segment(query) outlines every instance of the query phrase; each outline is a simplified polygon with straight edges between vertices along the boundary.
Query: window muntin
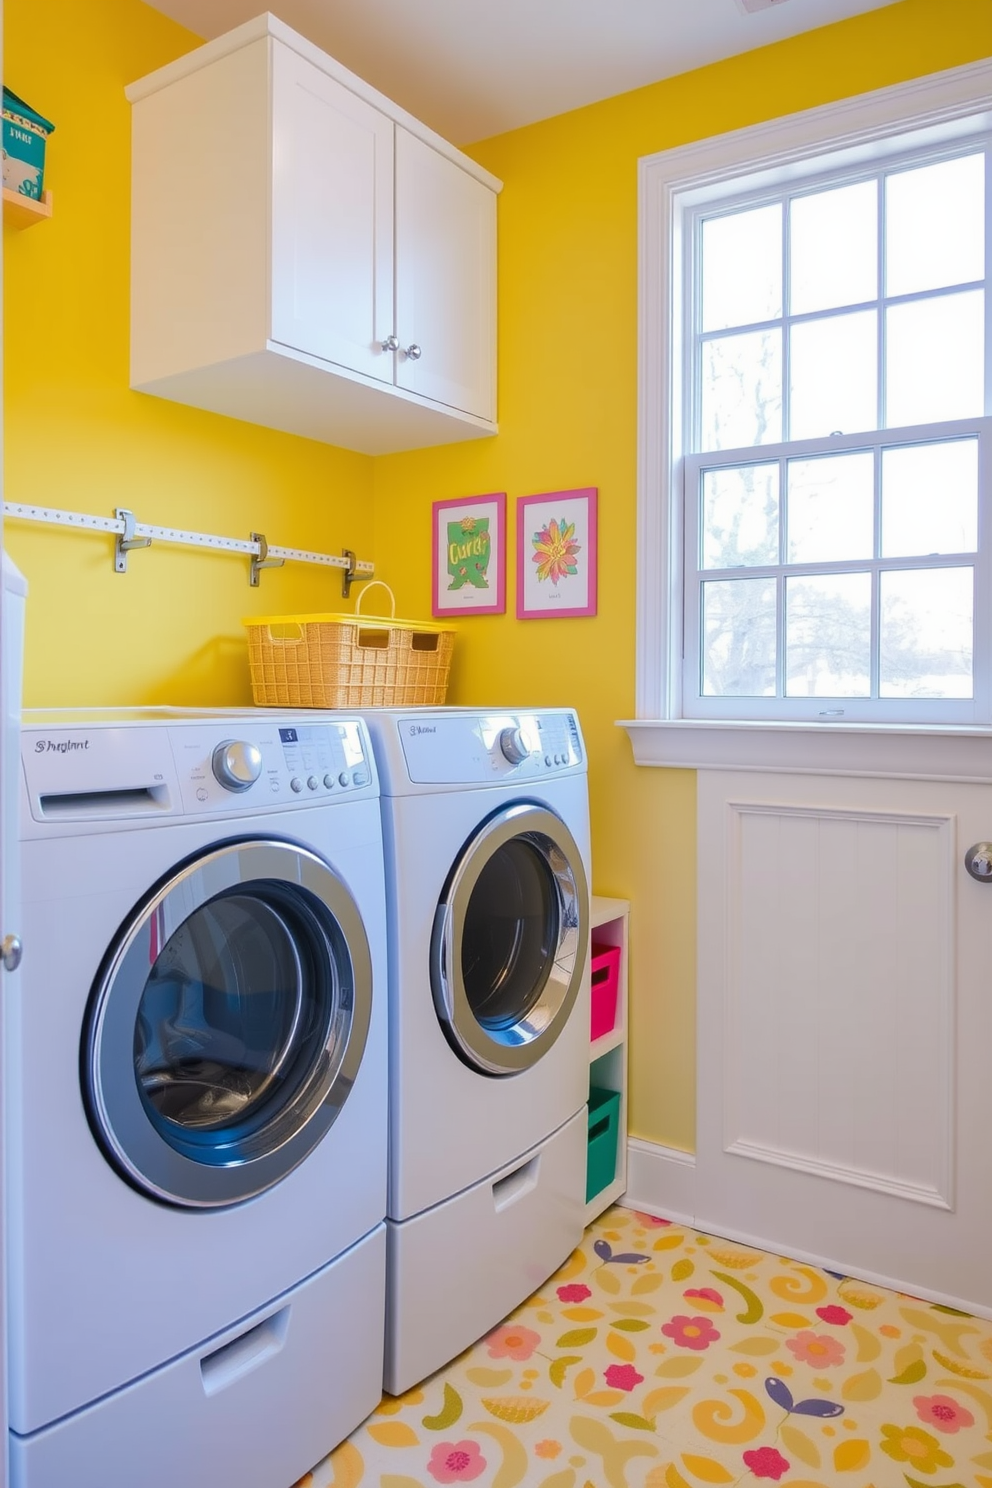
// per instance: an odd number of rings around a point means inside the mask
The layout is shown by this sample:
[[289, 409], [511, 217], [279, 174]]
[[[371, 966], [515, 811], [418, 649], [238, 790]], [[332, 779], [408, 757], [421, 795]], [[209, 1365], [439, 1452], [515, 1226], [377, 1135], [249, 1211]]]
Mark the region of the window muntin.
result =
[[986, 677], [992, 665], [988, 618], [987, 460], [986, 199], [987, 149], [972, 142], [960, 152], [897, 159], [851, 180], [809, 176], [776, 191], [686, 210], [686, 324], [684, 502], [683, 716], [973, 722], [988, 717]]

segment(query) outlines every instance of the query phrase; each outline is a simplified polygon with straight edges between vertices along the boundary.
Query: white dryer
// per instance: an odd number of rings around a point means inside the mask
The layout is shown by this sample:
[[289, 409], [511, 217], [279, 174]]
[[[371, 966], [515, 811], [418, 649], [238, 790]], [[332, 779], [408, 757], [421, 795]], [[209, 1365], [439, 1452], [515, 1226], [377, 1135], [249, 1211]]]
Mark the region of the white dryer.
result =
[[380, 773], [386, 865], [390, 982], [390, 1155], [385, 1386], [399, 1394], [461, 1352], [540, 1286], [579, 1242], [583, 1228], [587, 1132], [589, 1009], [589, 822], [585, 750], [573, 711], [511, 712], [413, 709], [366, 712]]
[[6, 985], [10, 1455], [13, 1488], [176, 1488], [285, 1488], [354, 1428], [380, 1399], [385, 1258], [386, 1110], [385, 902], [377, 776], [365, 726], [359, 719], [171, 713], [26, 716], [22, 736], [23, 964]]

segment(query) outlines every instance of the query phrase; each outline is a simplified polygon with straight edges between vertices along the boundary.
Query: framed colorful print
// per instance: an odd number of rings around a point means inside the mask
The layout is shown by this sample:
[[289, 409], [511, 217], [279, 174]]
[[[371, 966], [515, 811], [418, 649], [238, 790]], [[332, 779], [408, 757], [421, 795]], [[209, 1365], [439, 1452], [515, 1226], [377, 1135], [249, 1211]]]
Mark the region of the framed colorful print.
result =
[[595, 616], [597, 607], [597, 488], [585, 488], [519, 498], [517, 504], [517, 615], [518, 619]]
[[505, 610], [505, 528], [506, 496], [504, 492], [470, 498], [459, 498], [432, 503], [432, 612], [435, 617], [447, 618], [457, 615], [502, 614]]

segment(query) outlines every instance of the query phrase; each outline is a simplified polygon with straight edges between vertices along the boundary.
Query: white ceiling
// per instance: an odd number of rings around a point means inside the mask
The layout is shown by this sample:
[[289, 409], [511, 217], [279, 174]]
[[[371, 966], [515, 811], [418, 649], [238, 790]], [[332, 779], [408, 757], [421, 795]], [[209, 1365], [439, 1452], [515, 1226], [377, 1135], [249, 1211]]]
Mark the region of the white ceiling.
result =
[[[274, 13], [372, 85], [457, 145], [481, 139], [849, 17], [884, 7], [892, 0], [772, 0], [771, 7], [746, 15], [742, 0], [279, 0]], [[261, 0], [152, 0], [154, 7], [208, 40], [259, 14]]]

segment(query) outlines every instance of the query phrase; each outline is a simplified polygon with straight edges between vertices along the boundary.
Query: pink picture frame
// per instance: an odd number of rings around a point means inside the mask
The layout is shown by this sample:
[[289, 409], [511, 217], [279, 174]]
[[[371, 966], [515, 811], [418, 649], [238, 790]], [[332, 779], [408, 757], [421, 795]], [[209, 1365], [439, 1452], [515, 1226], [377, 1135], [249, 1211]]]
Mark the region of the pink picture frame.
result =
[[435, 619], [505, 613], [505, 572], [506, 492], [444, 500], [432, 503], [432, 613]]
[[597, 615], [597, 487], [576, 489], [517, 498], [517, 581], [516, 614], [518, 619], [577, 618]]

